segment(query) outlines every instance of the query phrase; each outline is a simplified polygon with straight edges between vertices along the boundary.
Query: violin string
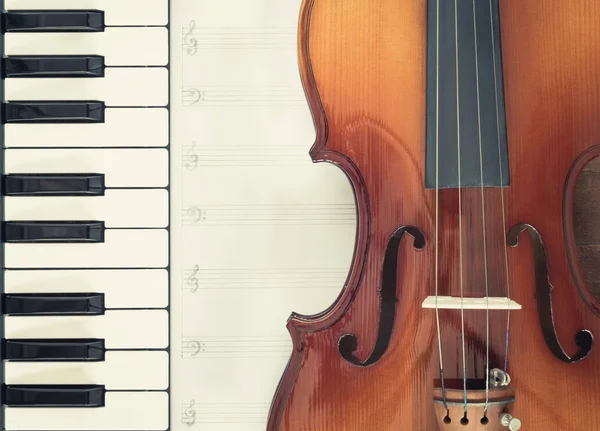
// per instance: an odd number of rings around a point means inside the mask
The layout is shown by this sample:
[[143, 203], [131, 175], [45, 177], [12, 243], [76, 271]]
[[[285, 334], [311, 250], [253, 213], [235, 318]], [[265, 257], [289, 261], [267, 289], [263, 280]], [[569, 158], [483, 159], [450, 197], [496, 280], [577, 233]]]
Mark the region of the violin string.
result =
[[486, 392], [486, 398], [483, 415], [486, 418], [489, 400], [489, 337], [489, 289], [488, 280], [487, 257], [486, 226], [484, 190], [483, 171], [482, 143], [481, 128], [480, 96], [479, 89], [478, 49], [477, 42], [476, 8], [474, 0], [473, 0], [473, 14], [474, 38], [476, 84], [477, 96], [478, 128], [481, 187], [482, 215], [483, 248], [484, 264], [485, 285], [486, 307], [486, 370], [485, 374]]
[[449, 411], [446, 400], [444, 376], [443, 359], [441, 340], [441, 334], [438, 303], [438, 273], [439, 217], [439, 11], [439, 0], [437, 0], [437, 7], [436, 18], [437, 22], [436, 37], [437, 38], [436, 45], [436, 216], [435, 239], [435, 307], [437, 331], [441, 387], [443, 403], [446, 411], [446, 415], [449, 416]]
[[493, 20], [492, 0], [489, 0], [490, 14], [490, 21], [492, 41], [493, 68], [494, 74], [495, 97], [496, 109], [497, 131], [498, 155], [499, 160], [500, 186], [503, 228], [502, 235], [504, 245], [505, 265], [507, 292], [507, 305], [508, 305], [506, 330], [505, 339], [505, 349], [504, 372], [507, 373], [509, 346], [510, 320], [511, 308], [509, 271], [508, 262], [508, 248], [505, 236], [507, 231], [506, 228], [506, 221], [504, 195], [503, 176], [503, 171], [500, 142], [500, 132], [499, 109], [497, 82], [497, 76], [496, 63]]
[[462, 229], [462, 211], [461, 188], [461, 162], [460, 135], [460, 111], [459, 88], [459, 72], [458, 27], [457, 0], [454, 1], [455, 35], [455, 54], [456, 76], [456, 83], [457, 89], [456, 93], [457, 113], [457, 143], [458, 151], [457, 155], [458, 163], [458, 204], [459, 214], [458, 218], [459, 226], [459, 271], [461, 299], [461, 326], [462, 348], [463, 385], [464, 416], [467, 417], [467, 401], [466, 366], [464, 316], [463, 272]]

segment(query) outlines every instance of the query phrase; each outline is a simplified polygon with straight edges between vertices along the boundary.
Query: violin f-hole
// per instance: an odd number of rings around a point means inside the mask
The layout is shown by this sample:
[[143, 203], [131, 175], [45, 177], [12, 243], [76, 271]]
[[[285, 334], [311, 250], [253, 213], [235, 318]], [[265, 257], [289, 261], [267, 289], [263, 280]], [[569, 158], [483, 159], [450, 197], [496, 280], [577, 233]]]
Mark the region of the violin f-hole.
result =
[[592, 350], [593, 342], [593, 334], [588, 330], [580, 330], [576, 335], [575, 341], [580, 350], [571, 358], [564, 350], [558, 339], [554, 323], [551, 292], [554, 287], [550, 282], [546, 250], [540, 234], [534, 227], [528, 224], [517, 224], [508, 232], [508, 244], [512, 247], [516, 247], [519, 242], [519, 234], [525, 230], [528, 230], [533, 246], [536, 292], [536, 298], [540, 323], [546, 343], [551, 352], [560, 360], [567, 363], [576, 363], [586, 358]]
[[411, 226], [402, 226], [395, 231], [389, 239], [382, 267], [382, 280], [379, 292], [381, 300], [378, 334], [374, 349], [365, 361], [361, 361], [355, 354], [358, 347], [358, 341], [356, 336], [352, 334], [346, 334], [339, 338], [338, 348], [342, 357], [351, 364], [364, 367], [371, 365], [380, 360], [388, 348], [394, 326], [396, 310], [396, 304], [398, 300], [396, 293], [398, 272], [397, 267], [397, 262], [400, 243], [405, 232], [413, 237], [413, 247], [418, 250], [422, 250], [425, 245], [425, 239], [423, 234], [418, 228]]

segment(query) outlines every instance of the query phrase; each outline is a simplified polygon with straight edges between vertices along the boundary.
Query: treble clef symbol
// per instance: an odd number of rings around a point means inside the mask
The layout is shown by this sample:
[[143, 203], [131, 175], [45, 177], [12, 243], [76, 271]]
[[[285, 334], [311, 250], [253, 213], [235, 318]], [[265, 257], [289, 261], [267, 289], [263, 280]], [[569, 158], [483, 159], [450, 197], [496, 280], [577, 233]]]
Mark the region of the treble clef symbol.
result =
[[199, 267], [200, 266], [196, 265], [193, 267], [193, 271], [192, 274], [188, 277], [187, 281], [187, 285], [191, 286], [190, 292], [194, 293], [198, 290], [199, 286], [199, 282], [197, 276], [197, 275], [199, 271]]
[[185, 157], [184, 166], [189, 170], [193, 170], [197, 167], [198, 161], [198, 155], [195, 153], [196, 141], [193, 141], [189, 152]]
[[184, 43], [187, 47], [187, 51], [189, 55], [196, 55], [198, 42], [197, 39], [191, 36], [196, 26], [195, 20], [190, 20], [189, 27], [186, 32], [184, 36]]
[[196, 422], [196, 411], [194, 408], [195, 404], [195, 400], [192, 399], [188, 405], [185, 409], [183, 415], [183, 420], [182, 422], [186, 424], [189, 428], [190, 427]]

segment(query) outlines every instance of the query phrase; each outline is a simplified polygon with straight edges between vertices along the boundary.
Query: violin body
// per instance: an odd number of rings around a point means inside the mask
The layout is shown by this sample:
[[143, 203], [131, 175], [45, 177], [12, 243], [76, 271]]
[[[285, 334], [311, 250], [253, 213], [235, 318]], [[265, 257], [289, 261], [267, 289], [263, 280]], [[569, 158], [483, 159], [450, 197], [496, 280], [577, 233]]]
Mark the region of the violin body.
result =
[[[487, 0], [445, 0], [442, 7], [433, 0], [303, 0], [299, 24], [299, 61], [303, 83], [318, 135], [310, 153], [314, 161], [335, 163], [348, 177], [356, 196], [357, 226], [354, 255], [348, 278], [334, 304], [316, 316], [292, 314], [287, 325], [295, 347], [273, 400], [267, 431], [504, 430], [498, 415], [508, 413], [521, 421], [523, 430], [587, 431], [600, 429], [600, 355], [592, 337], [600, 333], [600, 306], [581, 273], [573, 231], [573, 191], [582, 168], [600, 153], [600, 3], [593, 0], [496, 0], [497, 12]], [[486, 53], [468, 74], [450, 66], [456, 56], [455, 67], [479, 49]], [[426, 298], [460, 298], [461, 309], [423, 306]], [[511, 378], [509, 385], [490, 389], [489, 370], [505, 370]], [[484, 178], [491, 159], [501, 163], [495, 173], [508, 172], [500, 185]], [[480, 26], [488, 19], [502, 44], [492, 45]], [[519, 307], [490, 309], [490, 298], [507, 298]], [[456, 153], [436, 145], [456, 130]], [[465, 309], [463, 298], [485, 298], [485, 308]], [[471, 167], [456, 187], [440, 181]], [[463, 41], [467, 21], [475, 23], [473, 43]], [[454, 31], [457, 50], [451, 53], [443, 44]], [[449, 129], [451, 121], [432, 123], [432, 117], [456, 118], [456, 129]], [[497, 134], [498, 159], [493, 159], [489, 140]], [[449, 406], [444, 407], [439, 395], [442, 379], [444, 384]], [[460, 186], [480, 174], [481, 185]], [[454, 18], [457, 28], [439, 26]], [[488, 399], [487, 414], [482, 414], [483, 395]], [[432, 35], [446, 34], [432, 47]], [[488, 165], [481, 153], [483, 145], [487, 145]], [[455, 81], [457, 98], [448, 89]], [[443, 57], [445, 64], [431, 62]]]

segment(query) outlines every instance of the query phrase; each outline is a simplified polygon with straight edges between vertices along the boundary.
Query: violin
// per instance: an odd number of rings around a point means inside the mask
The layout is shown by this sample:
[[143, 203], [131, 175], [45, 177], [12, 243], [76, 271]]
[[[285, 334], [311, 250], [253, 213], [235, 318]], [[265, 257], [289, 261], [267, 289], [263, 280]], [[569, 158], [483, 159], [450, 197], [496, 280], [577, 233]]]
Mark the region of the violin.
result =
[[274, 395], [268, 419], [267, 431], [438, 431], [469, 430], [600, 431], [600, 352], [594, 351], [594, 336], [600, 333], [600, 305], [584, 278], [574, 236], [573, 200], [575, 187], [583, 169], [600, 153], [600, 2], [591, 0], [303, 0], [299, 22], [299, 62], [302, 81], [316, 128], [316, 140], [309, 153], [314, 161], [334, 163], [345, 173], [354, 191], [357, 214], [356, 242], [351, 267], [339, 297], [317, 316], [292, 313], [287, 326], [293, 342], [293, 351]]

